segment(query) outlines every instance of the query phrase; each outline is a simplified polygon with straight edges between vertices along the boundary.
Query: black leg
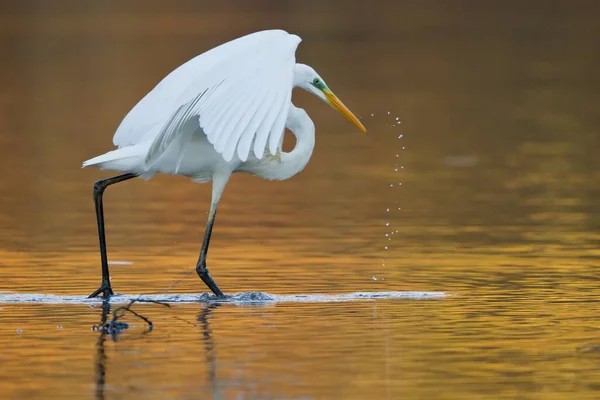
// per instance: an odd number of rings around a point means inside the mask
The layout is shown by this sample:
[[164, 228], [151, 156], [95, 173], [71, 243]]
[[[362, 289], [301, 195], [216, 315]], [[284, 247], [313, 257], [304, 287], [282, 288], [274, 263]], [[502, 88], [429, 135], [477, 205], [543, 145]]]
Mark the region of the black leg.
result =
[[102, 293], [104, 299], [108, 299], [113, 293], [110, 282], [110, 278], [107, 257], [105, 232], [104, 221], [103, 206], [102, 197], [105, 189], [110, 185], [137, 177], [138, 174], [128, 173], [106, 179], [97, 181], [94, 185], [94, 190], [93, 195], [95, 204], [99, 238], [102, 270], [102, 282], [99, 288], [91, 294], [88, 298], [93, 298]]
[[206, 260], [213, 226], [217, 209], [217, 204], [212, 204], [207, 225], [200, 254], [196, 267], [196, 272], [202, 280], [215, 295], [219, 297], [224, 297], [224, 294], [210, 275], [206, 266]]

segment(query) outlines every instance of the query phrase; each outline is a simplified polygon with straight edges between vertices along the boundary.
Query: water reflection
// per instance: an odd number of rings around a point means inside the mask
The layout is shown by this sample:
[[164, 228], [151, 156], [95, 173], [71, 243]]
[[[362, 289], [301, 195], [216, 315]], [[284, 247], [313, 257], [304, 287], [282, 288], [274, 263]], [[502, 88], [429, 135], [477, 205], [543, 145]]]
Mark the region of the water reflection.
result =
[[[236, 393], [244, 398], [263, 398], [272, 394], [267, 381], [261, 382], [249, 380], [243, 376], [245, 367], [242, 363], [235, 366], [234, 376], [229, 379], [218, 377], [217, 368], [219, 364], [217, 354], [216, 342], [211, 324], [211, 314], [217, 309], [224, 305], [220, 303], [203, 303], [197, 317], [198, 324], [193, 324], [186, 320], [175, 316], [179, 320], [184, 322], [193, 328], [198, 328], [201, 334], [200, 338], [204, 352], [207, 373], [202, 397], [207, 398], [206, 390], [210, 390], [211, 398], [215, 399], [230, 398], [231, 394]], [[101, 307], [100, 322], [92, 327], [99, 333], [96, 345], [95, 370], [95, 382], [96, 386], [95, 393], [96, 399], [101, 400], [106, 398], [106, 388], [110, 387], [114, 391], [124, 390], [114, 383], [107, 382], [108, 366], [111, 360], [113, 365], [118, 363], [116, 347], [111, 351], [107, 352], [106, 345], [107, 340], [117, 343], [122, 335], [136, 335], [136, 333], [129, 330], [129, 325], [120, 319], [126, 314], [118, 311], [127, 309], [130, 314], [148, 323], [143, 333], [137, 335], [147, 335], [152, 331], [153, 325], [151, 321], [133, 308], [135, 303], [131, 302], [125, 306], [112, 305], [107, 301], [103, 301]], [[127, 347], [131, 340], [120, 341], [120, 347]], [[256, 304], [248, 307], [257, 308], [264, 307], [265, 305]]]
[[[131, 308], [137, 303], [149, 301], [143, 300], [135, 299], [124, 305], [112, 305], [109, 301], [103, 300], [101, 304], [101, 315], [100, 322], [91, 328], [99, 333], [96, 349], [96, 360], [95, 364], [96, 378], [96, 398], [100, 400], [104, 400], [105, 396], [107, 365], [108, 359], [105, 347], [105, 343], [108, 338], [114, 342], [118, 342], [120, 335], [129, 328], [129, 325], [121, 320], [127, 313], [129, 313], [147, 324], [142, 335], [149, 333], [154, 327], [151, 320]], [[152, 301], [152, 303], [168, 306], [168, 304]], [[114, 312], [110, 312], [114, 307]]]
[[208, 366], [208, 381], [212, 389], [213, 398], [217, 399], [221, 398], [219, 394], [220, 393], [217, 378], [217, 358], [215, 342], [213, 337], [213, 333], [210, 327], [209, 320], [211, 312], [221, 306], [221, 304], [215, 303], [203, 305], [202, 309], [198, 316], [197, 320], [200, 322], [206, 355], [206, 362]]
[[[369, 136], [353, 135], [344, 121], [299, 92], [294, 101], [308, 111], [317, 128], [317, 148], [305, 171], [290, 181], [274, 184], [251, 177], [234, 177], [224, 195], [211, 249], [212, 273], [227, 293], [262, 291], [282, 295], [396, 291], [444, 291], [452, 295], [434, 302], [395, 299], [338, 303], [282, 303], [262, 308], [185, 304], [146, 313], [148, 304], [134, 307], [160, 327], [145, 335], [131, 328], [116, 336], [88, 329], [100, 316], [85, 304], [0, 304], [0, 398], [94, 397], [90, 382], [108, 399], [112, 387], [139, 398], [195, 398], [206, 392], [226, 399], [275, 392], [278, 397], [495, 399], [506, 398], [596, 399], [600, 379], [597, 352], [576, 352], [578, 347], [598, 344], [598, 265], [600, 258], [600, 138], [598, 134], [599, 2], [502, 1], [348, 2], [297, 1], [240, 3], [188, 1], [81, 2], [61, 1], [0, 2], [0, 44], [4, 50], [0, 71], [0, 262], [0, 292], [84, 296], [97, 286], [98, 252], [91, 188], [105, 173], [78, 169], [82, 160], [109, 150], [110, 137], [126, 111], [166, 73], [199, 52], [238, 35], [278, 25], [303, 37], [297, 59], [312, 65], [369, 127]], [[133, 182], [107, 194], [108, 259], [132, 262], [113, 266], [115, 290], [122, 293], [157, 293], [194, 269], [211, 188], [175, 178], [160, 176], [148, 182]], [[195, 276], [176, 285], [176, 292], [192, 296], [206, 289]], [[391, 126], [398, 116], [403, 124]]]
[[[105, 347], [105, 343], [107, 339], [108, 330], [103, 328], [106, 326], [111, 307], [110, 302], [105, 301], [102, 303], [100, 323], [97, 326], [99, 327], [98, 331], [100, 332], [98, 338], [96, 346], [96, 360], [95, 365], [96, 377], [96, 399], [101, 400], [105, 400], [105, 393], [104, 393], [106, 381], [106, 375], [107, 357]], [[111, 335], [113, 340], [116, 341], [116, 337], [117, 333], [116, 332]]]

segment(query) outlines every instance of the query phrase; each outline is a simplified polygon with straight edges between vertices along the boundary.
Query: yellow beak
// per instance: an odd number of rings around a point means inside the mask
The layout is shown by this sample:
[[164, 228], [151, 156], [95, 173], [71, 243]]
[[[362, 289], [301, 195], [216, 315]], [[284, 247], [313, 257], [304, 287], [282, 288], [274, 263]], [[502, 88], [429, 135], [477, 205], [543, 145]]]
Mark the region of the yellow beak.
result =
[[342, 102], [335, 94], [328, 89], [324, 89], [323, 92], [328, 101], [330, 105], [341, 113], [345, 117], [361, 130], [362, 132], [366, 134], [366, 129], [363, 125], [358, 119]]

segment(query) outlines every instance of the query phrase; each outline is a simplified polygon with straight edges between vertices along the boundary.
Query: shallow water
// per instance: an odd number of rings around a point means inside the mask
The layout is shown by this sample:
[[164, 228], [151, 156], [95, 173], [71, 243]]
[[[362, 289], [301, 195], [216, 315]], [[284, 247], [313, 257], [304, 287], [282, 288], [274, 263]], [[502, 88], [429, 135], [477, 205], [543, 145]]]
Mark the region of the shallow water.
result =
[[[598, 95], [598, 6], [591, 2], [448, 2], [439, 0], [418, 3], [306, 2], [246, 6], [195, 2], [28, 2], [0, 3], [0, 42], [4, 55], [0, 77], [0, 235], [0, 398], [289, 399], [596, 399], [600, 389], [599, 346], [600, 182]], [[304, 37], [297, 58], [315, 67], [337, 94], [363, 121], [370, 133], [365, 136], [325, 106], [302, 93], [295, 93], [295, 104], [306, 108], [317, 126], [317, 147], [306, 170], [287, 182], [266, 182], [250, 176], [235, 176], [227, 187], [216, 222], [208, 265], [220, 287], [239, 301], [213, 302], [193, 272], [208, 209], [210, 187], [172, 176], [127, 182], [108, 189], [105, 202], [113, 287], [120, 295], [110, 307], [84, 298], [98, 286], [100, 270], [92, 196], [92, 182], [111, 173], [79, 168], [81, 161], [111, 149], [111, 135], [126, 111], [165, 73], [204, 49], [246, 32], [273, 27], [273, 22]], [[130, 308], [152, 321], [154, 329], [131, 313], [124, 313], [120, 332], [99, 328], [112, 320], [112, 311], [141, 295], [170, 304], [135, 303]]]
[[[133, 302], [191, 303], [210, 303], [247, 305], [277, 303], [310, 303], [314, 302], [321, 303], [384, 299], [439, 299], [448, 296], [442, 292], [371, 292], [336, 294], [274, 295], [262, 292], [246, 292], [226, 295], [222, 297], [218, 297], [211, 293], [193, 294], [163, 294], [147, 295], [143, 294], [133, 295], [115, 294], [107, 301], [112, 304], [119, 304]], [[0, 303], [20, 303], [63, 304], [87, 304], [92, 305], [108, 302], [98, 297], [89, 299], [88, 296], [61, 296], [45, 294], [0, 293]]]

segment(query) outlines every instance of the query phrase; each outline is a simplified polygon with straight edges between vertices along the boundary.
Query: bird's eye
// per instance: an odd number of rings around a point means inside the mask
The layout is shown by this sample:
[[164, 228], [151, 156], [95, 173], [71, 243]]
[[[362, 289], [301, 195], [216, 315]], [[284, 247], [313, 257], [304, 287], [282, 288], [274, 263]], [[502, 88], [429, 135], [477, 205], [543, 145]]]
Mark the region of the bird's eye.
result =
[[315, 78], [313, 81], [313, 85], [318, 85], [320, 84], [320, 80], [319, 78]]

